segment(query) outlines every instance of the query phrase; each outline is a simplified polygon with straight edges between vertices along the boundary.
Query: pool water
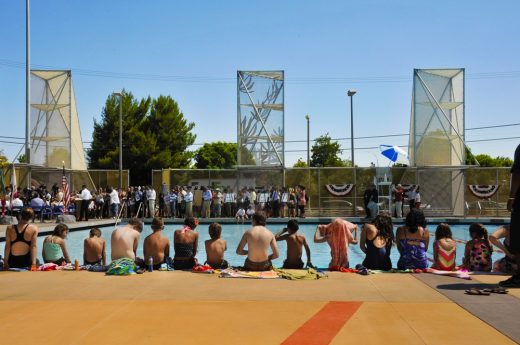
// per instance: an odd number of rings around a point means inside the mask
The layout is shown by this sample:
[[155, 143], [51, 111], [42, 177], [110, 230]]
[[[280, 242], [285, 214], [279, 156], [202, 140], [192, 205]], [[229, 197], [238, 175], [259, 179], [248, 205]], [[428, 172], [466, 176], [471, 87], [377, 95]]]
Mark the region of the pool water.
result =
[[[222, 238], [227, 241], [228, 248], [224, 258], [233, 266], [242, 266], [245, 258], [236, 254], [236, 249], [243, 233], [252, 225], [248, 224], [239, 225], [235, 224], [223, 224]], [[316, 228], [316, 224], [301, 224], [299, 232], [305, 235], [310, 246], [312, 263], [318, 267], [327, 267], [330, 260], [330, 251], [327, 243], [313, 243], [312, 239]], [[66, 241], [68, 251], [72, 262], [76, 257], [82, 264], [83, 252], [83, 240], [89, 236], [89, 230], [70, 232]], [[199, 242], [199, 248], [197, 256], [198, 262], [203, 263], [206, 259], [204, 241], [210, 238], [208, 232], [208, 225], [200, 225], [196, 230], [200, 233]], [[349, 258], [351, 268], [362, 262], [365, 256], [358, 245], [349, 245]], [[454, 239], [465, 241], [469, 240], [468, 225], [451, 225]], [[173, 256], [173, 233], [175, 229], [179, 229], [181, 225], [166, 225], [163, 233], [170, 241], [170, 255]], [[286, 254], [286, 241], [277, 242], [280, 254], [279, 258], [272, 262], [277, 267], [281, 267]], [[107, 243], [107, 261], [110, 262], [110, 236], [114, 226], [100, 228]], [[143, 255], [143, 242], [145, 237], [152, 233], [150, 225], [144, 227], [137, 253], [139, 257]], [[457, 264], [461, 264], [464, 253], [464, 243], [457, 243]], [[397, 266], [399, 254], [395, 245], [390, 253], [393, 267]], [[267, 227], [275, 234], [285, 226], [280, 224], [272, 224]], [[38, 237], [38, 258], [43, 262], [41, 253], [44, 237]], [[429, 246], [428, 256], [433, 259], [433, 243], [434, 239], [432, 235]], [[493, 262], [501, 258], [504, 254], [493, 251]], [[490, 235], [497, 227], [490, 224], [487, 228]], [[0, 252], [3, 256], [5, 244], [3, 241], [0, 245]], [[430, 225], [429, 230], [434, 233], [436, 225]], [[305, 250], [302, 259], [306, 263]]]

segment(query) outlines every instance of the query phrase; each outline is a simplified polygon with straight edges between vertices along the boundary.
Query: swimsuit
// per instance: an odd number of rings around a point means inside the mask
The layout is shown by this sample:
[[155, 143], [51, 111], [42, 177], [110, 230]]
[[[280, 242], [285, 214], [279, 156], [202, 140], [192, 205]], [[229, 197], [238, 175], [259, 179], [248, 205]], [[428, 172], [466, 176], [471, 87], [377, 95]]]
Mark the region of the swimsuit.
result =
[[491, 271], [492, 265], [491, 252], [486, 243], [482, 240], [478, 239], [479, 240], [473, 240], [473, 245], [470, 250], [469, 257], [469, 265], [468, 269], [471, 271]]
[[[14, 268], [25, 268], [31, 266], [31, 252], [29, 249], [26, 254], [20, 255], [14, 255], [10, 253], [8, 260], [9, 267]], [[25, 231], [29, 224], [26, 224], [21, 233], [18, 232], [18, 226], [14, 224], [14, 228], [16, 233], [16, 239], [11, 242], [11, 247], [14, 243], [21, 242], [26, 244], [29, 246], [31, 245], [31, 241], [27, 241], [24, 237]]]
[[284, 260], [283, 267], [281, 268], [288, 269], [302, 269], [304, 266], [304, 262], [299, 257], [299, 262], [295, 263], [297, 264], [293, 264], [286, 262], [289, 260]]
[[101, 265], [102, 261], [102, 259], [99, 259], [99, 260], [95, 262], [91, 262], [86, 260], [84, 260], [84, 265]]
[[65, 260], [63, 257], [61, 247], [59, 244], [52, 242], [53, 240], [53, 236], [51, 236], [51, 242], [47, 242], [43, 244], [44, 260], [45, 263], [54, 263], [58, 265], [61, 265]]
[[375, 246], [373, 243], [377, 236], [370, 240], [366, 239], [366, 256], [362, 264], [366, 268], [374, 270], [389, 270], [393, 267], [390, 259], [391, 247], [388, 243], [384, 246], [380, 248]]
[[261, 262], [255, 262], [251, 261], [247, 258], [245, 259], [244, 268], [245, 270], [254, 271], [268, 271], [272, 269], [272, 265], [270, 260], [268, 260]]
[[439, 241], [435, 241], [434, 246], [437, 251], [437, 260], [434, 265], [436, 269], [447, 271], [451, 271], [455, 269], [456, 245], [450, 251], [446, 250], [440, 245]]
[[402, 270], [409, 269], [425, 269], [428, 265], [426, 253], [426, 247], [425, 240], [421, 239], [407, 239], [405, 233], [405, 238], [399, 240], [402, 248], [401, 255], [398, 261], [398, 269]]
[[177, 270], [187, 269], [191, 269], [197, 264], [193, 250], [193, 243], [174, 243], [174, 249], [175, 253], [173, 267]]
[[175, 258], [189, 258], [194, 257], [193, 248], [193, 243], [174, 243]]
[[211, 268], [216, 269], [225, 269], [229, 267], [229, 265], [227, 261], [226, 260], [222, 260], [222, 262], [220, 264], [214, 265], [207, 262], [204, 264], [208, 264]]

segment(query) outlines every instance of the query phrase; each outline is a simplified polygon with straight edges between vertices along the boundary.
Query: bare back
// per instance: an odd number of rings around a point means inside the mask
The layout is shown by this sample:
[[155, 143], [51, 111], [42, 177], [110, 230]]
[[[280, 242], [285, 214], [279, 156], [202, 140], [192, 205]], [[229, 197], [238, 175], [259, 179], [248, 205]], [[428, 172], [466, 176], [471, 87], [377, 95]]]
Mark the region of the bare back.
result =
[[[254, 226], [245, 232], [237, 248], [237, 253], [243, 249], [246, 243], [248, 247], [247, 255], [249, 260], [255, 262], [263, 262], [278, 257], [278, 250], [273, 233], [263, 226]], [[269, 257], [268, 252], [270, 246], [274, 254]]]
[[111, 259], [114, 260], [122, 258], [129, 258], [135, 260], [137, 247], [138, 242], [140, 238], [140, 233], [131, 226], [127, 224], [127, 226], [119, 228], [112, 232], [111, 241]]
[[106, 261], [105, 240], [100, 237], [95, 236], [84, 239], [84, 257], [85, 265], [87, 262], [91, 263], [98, 262], [101, 258], [103, 265], [106, 265]]
[[162, 231], [156, 231], [145, 238], [143, 247], [144, 251], [145, 260], [151, 256], [153, 259], [154, 264], [164, 263], [166, 258], [169, 256], [169, 248], [170, 244], [168, 238], [162, 235]]
[[208, 264], [217, 266], [221, 264], [224, 259], [224, 253], [227, 249], [227, 242], [224, 240], [219, 238], [214, 240], [210, 239], [205, 241], [205, 247], [207, 256], [207, 260]]

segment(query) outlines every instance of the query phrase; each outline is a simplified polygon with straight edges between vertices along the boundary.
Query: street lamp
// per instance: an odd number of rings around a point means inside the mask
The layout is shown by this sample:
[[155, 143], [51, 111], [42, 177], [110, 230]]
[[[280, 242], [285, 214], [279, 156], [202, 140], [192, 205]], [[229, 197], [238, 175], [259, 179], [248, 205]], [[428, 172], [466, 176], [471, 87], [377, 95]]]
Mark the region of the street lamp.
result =
[[305, 118], [307, 121], [307, 167], [310, 167], [310, 116], [306, 114]]
[[350, 97], [351, 115], [351, 156], [352, 166], [354, 174], [354, 214], [356, 217], [357, 213], [357, 205], [356, 198], [357, 192], [356, 183], [357, 185], [356, 176], [356, 172], [354, 156], [354, 137], [353, 116], [353, 97], [357, 92], [357, 90], [353, 89], [347, 91], [347, 95]]
[[119, 96], [120, 100], [119, 109], [119, 189], [122, 189], [122, 164], [123, 166], [122, 159], [122, 113], [123, 93], [121, 92], [116, 92], [118, 93], [113, 93], [114, 96]]

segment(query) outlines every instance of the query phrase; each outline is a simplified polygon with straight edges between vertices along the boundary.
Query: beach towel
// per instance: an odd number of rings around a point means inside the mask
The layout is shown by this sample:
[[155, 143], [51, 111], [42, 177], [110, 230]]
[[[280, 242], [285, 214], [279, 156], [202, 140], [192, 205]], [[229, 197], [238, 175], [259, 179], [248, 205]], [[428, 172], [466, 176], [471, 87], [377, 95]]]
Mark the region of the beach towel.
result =
[[131, 275], [136, 274], [137, 268], [135, 264], [134, 260], [127, 258], [123, 258], [112, 261], [108, 267], [106, 273], [106, 275]]
[[28, 269], [22, 268], [9, 268], [8, 271], [17, 272], [24, 272], [28, 271]]
[[38, 267], [38, 271], [46, 271], [57, 270], [57, 269], [59, 266], [53, 263], [47, 263]]
[[278, 273], [273, 270], [269, 271], [258, 271], [260, 272], [252, 271], [241, 271], [232, 268], [228, 268], [221, 271], [219, 275], [220, 278], [238, 278], [261, 279], [279, 279]]
[[471, 280], [471, 278], [467, 270], [446, 271], [439, 270], [431, 268], [427, 268], [426, 271], [428, 273], [432, 273], [432, 274], [448, 276], [454, 277], [462, 279]]
[[282, 278], [290, 280], [316, 280], [329, 277], [324, 272], [318, 271], [312, 268], [306, 269], [275, 269], [275, 272]]
[[81, 268], [83, 268], [87, 269], [90, 272], [106, 272], [108, 267], [109, 266], [105, 266], [97, 264], [95, 265], [86, 265]]
[[326, 237], [331, 250], [331, 256], [332, 258], [329, 266], [348, 266], [348, 250], [347, 252], [348, 242], [352, 240], [352, 235], [350, 231], [355, 225], [347, 221], [340, 218], [336, 218], [330, 223], [326, 225], [318, 225], [319, 232], [322, 237]]
[[213, 274], [214, 272], [213, 268], [208, 265], [199, 265], [201, 264], [194, 266], [192, 269], [192, 273], [204, 273]]

